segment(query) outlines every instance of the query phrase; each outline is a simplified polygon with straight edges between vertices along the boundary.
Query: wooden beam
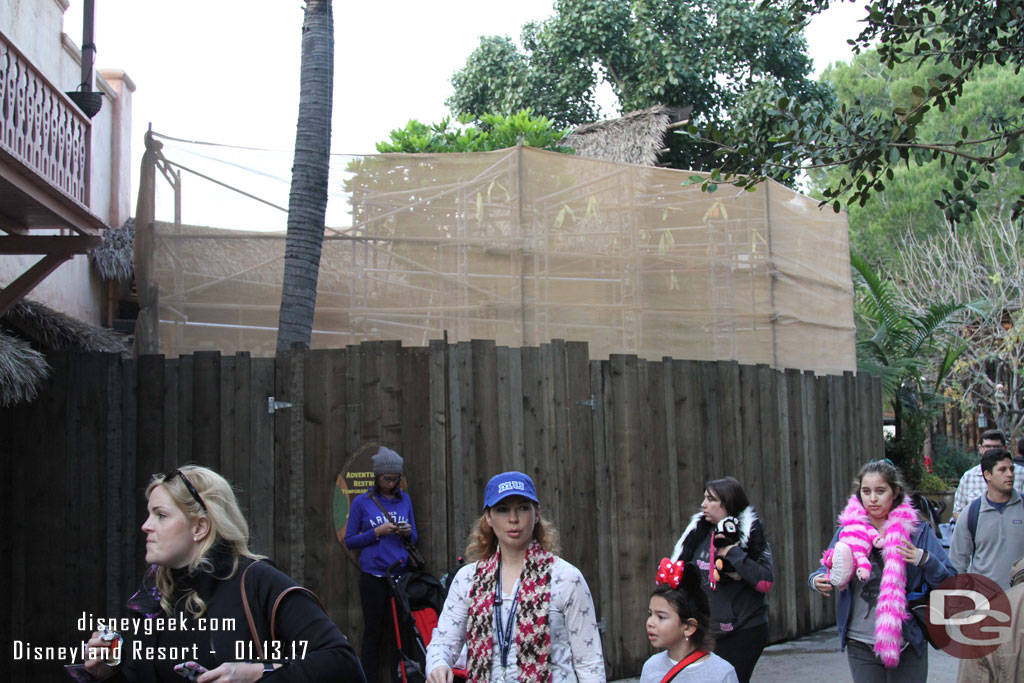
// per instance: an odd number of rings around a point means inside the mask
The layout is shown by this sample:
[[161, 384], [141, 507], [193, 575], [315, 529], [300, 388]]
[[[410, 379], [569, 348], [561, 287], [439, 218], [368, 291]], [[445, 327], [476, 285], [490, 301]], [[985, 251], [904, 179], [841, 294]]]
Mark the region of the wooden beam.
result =
[[100, 236], [42, 236], [14, 235], [0, 238], [0, 254], [12, 255], [19, 254], [37, 254], [64, 255], [68, 258], [75, 254], [85, 254], [103, 242]]
[[28, 228], [24, 225], [4, 214], [0, 214], [0, 229], [12, 235], [28, 235]]
[[51, 254], [47, 255], [0, 292], [0, 316], [2, 316], [16, 303], [59, 266], [66, 261], [71, 259], [72, 254]]

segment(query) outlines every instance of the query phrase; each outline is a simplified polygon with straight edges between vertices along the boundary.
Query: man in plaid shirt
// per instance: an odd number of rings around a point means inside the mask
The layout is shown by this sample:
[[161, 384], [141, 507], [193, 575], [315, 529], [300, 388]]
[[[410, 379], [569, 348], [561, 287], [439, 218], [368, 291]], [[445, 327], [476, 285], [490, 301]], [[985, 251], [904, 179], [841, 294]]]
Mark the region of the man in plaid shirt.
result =
[[[979, 465], [971, 468], [963, 474], [957, 487], [953, 505], [952, 514], [953, 520], [957, 520], [961, 510], [976, 498], [984, 494], [989, 488], [983, 475], [981, 465]], [[979, 448], [980, 456], [989, 450], [997, 448], [1006, 449], [1006, 438], [999, 430], [993, 429], [982, 433]], [[1015, 473], [1014, 488], [1024, 496], [1024, 467], [1015, 463], [1014, 469]]]

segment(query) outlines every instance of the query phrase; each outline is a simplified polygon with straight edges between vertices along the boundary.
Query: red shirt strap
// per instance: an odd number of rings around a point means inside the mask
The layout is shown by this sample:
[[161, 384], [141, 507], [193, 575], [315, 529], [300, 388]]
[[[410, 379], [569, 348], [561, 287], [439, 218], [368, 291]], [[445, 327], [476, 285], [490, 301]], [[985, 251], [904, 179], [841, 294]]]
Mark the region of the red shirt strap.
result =
[[686, 667], [696, 661], [709, 654], [707, 651], [697, 650], [689, 655], [674, 666], [667, 672], [661, 681], [661, 683], [668, 683]]

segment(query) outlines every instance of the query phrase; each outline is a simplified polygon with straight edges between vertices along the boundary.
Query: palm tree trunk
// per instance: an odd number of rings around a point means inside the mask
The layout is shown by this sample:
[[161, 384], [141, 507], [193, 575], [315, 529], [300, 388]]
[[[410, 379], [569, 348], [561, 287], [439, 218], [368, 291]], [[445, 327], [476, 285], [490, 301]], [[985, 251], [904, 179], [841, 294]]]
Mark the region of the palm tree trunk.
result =
[[286, 349], [297, 343], [309, 348], [316, 300], [318, 274], [324, 233], [328, 186], [333, 86], [333, 21], [331, 0], [307, 0], [303, 25], [299, 108], [289, 205], [282, 296], [279, 317], [277, 349]]

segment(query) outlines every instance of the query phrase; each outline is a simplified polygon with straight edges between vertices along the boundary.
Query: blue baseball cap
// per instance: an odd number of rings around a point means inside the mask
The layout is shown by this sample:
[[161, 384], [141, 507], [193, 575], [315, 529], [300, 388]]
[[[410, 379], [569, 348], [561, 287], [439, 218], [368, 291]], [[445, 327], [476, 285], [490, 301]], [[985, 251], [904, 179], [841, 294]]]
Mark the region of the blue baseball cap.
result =
[[534, 483], [528, 475], [515, 471], [509, 471], [492, 477], [485, 488], [484, 501], [484, 508], [492, 507], [505, 498], [512, 496], [522, 496], [539, 504]]

